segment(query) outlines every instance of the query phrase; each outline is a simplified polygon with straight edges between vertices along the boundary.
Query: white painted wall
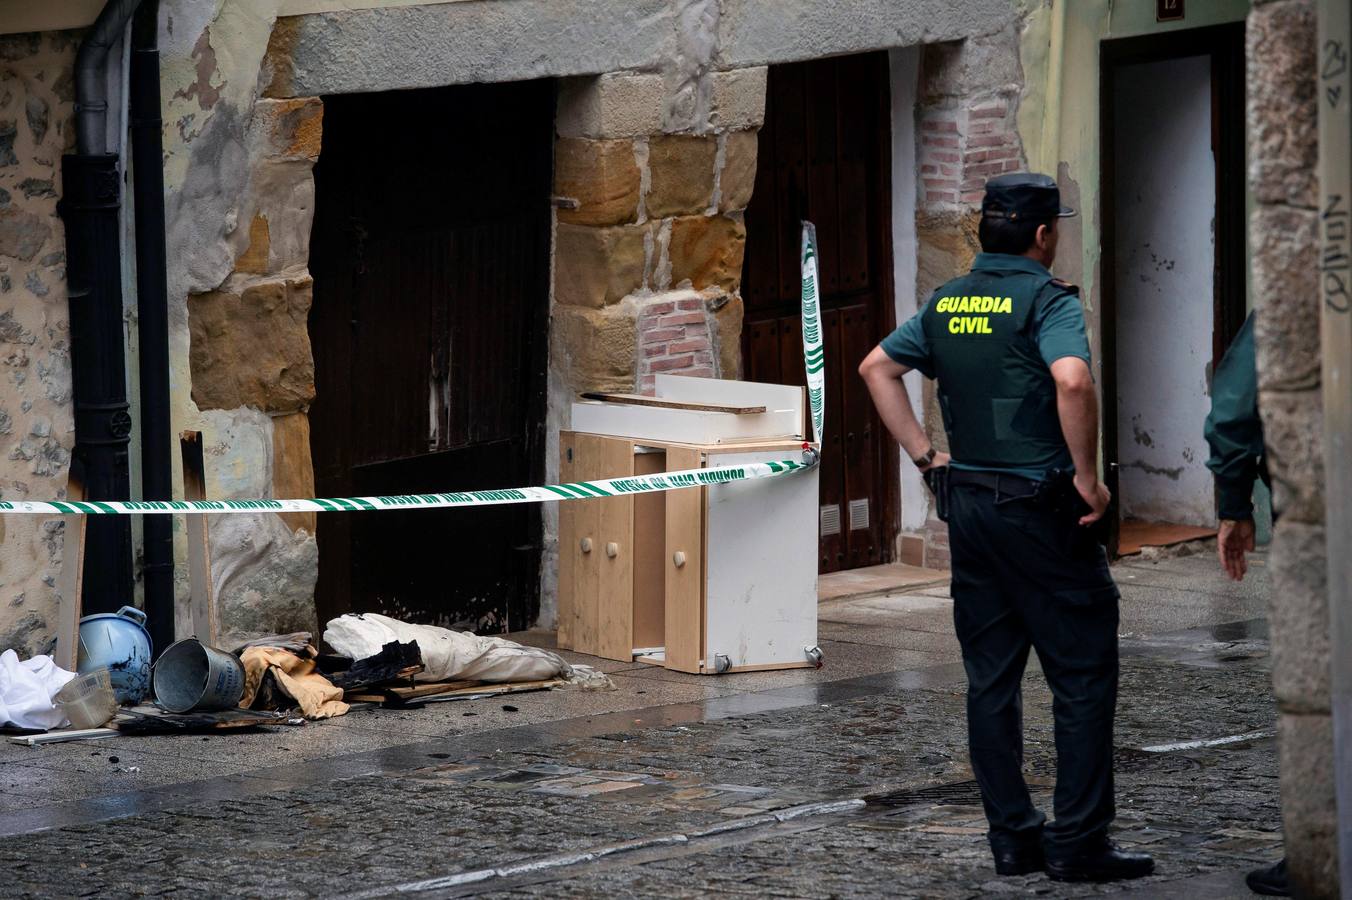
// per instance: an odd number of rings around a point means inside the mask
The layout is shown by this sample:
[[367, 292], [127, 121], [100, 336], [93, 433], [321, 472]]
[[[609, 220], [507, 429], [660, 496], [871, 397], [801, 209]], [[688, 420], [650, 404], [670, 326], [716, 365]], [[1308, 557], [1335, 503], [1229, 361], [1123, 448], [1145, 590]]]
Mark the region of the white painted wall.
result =
[[1123, 517], [1208, 526], [1216, 521], [1212, 477], [1204, 465], [1208, 452], [1201, 427], [1209, 410], [1207, 371], [1212, 358], [1215, 174], [1211, 142], [1210, 58], [1200, 56], [1124, 67], [1116, 80], [1115, 145], [1117, 350], [1120, 498]]
[[[917, 313], [917, 250], [916, 219], [917, 181], [917, 144], [915, 115], [920, 48], [915, 46], [890, 50], [892, 154], [892, 228], [896, 322], [904, 322]], [[923, 530], [928, 518], [930, 498], [918, 471], [903, 454], [900, 467], [901, 491], [901, 531], [905, 533]], [[904, 379], [915, 415], [924, 424], [923, 377], [917, 372], [910, 372]]]

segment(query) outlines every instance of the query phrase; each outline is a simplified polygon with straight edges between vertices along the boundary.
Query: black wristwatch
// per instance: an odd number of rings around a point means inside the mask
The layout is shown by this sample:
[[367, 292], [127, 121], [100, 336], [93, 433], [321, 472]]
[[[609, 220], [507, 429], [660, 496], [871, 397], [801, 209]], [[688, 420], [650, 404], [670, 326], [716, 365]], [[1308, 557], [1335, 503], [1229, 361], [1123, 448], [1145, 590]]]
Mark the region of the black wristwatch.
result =
[[927, 452], [921, 456], [912, 460], [915, 465], [920, 468], [924, 468], [930, 465], [933, 461], [937, 453], [935, 448], [932, 446]]

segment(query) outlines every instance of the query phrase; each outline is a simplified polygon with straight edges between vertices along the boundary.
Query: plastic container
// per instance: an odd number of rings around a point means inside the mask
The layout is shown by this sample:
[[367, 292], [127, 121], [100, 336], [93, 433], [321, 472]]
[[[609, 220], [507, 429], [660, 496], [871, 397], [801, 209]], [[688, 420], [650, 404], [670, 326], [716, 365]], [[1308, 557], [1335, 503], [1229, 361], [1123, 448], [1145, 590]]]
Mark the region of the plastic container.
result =
[[175, 713], [228, 709], [237, 707], [244, 691], [244, 671], [240, 660], [232, 654], [203, 644], [193, 637], [175, 643], [164, 652], [154, 666], [153, 681], [156, 700], [167, 711]]
[[135, 607], [124, 606], [116, 613], [106, 613], [87, 616], [80, 621], [77, 671], [82, 674], [101, 668], [107, 668], [118, 703], [134, 705], [141, 702], [150, 692], [152, 648], [150, 636], [144, 627], [147, 615]]
[[97, 728], [104, 725], [115, 716], [119, 708], [108, 669], [102, 667], [77, 676], [60, 689], [53, 698], [57, 706], [70, 721], [71, 727], [77, 729]]

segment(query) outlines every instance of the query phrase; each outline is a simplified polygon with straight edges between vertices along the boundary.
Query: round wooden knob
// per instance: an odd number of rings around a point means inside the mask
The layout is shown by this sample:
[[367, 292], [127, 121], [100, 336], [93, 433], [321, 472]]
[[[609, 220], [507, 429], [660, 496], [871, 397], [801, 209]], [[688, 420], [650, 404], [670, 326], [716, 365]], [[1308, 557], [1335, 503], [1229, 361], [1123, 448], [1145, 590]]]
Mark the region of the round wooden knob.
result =
[[613, 542], [609, 542], [606, 546], [606, 553], [608, 557], [613, 559], [618, 555], [619, 547], [617, 543]]
[[686, 563], [686, 554], [682, 551], [676, 551], [673, 555], [673, 561], [676, 567], [679, 568], [683, 567]]
[[589, 553], [592, 551], [593, 543], [591, 538], [587, 537], [580, 540], [580, 548], [583, 553]]

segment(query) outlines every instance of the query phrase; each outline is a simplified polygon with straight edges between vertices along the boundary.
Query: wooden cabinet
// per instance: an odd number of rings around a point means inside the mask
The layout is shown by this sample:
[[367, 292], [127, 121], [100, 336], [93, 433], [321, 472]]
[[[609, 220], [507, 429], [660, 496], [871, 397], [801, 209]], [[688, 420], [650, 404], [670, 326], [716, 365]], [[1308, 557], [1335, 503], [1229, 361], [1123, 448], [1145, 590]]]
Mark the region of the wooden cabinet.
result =
[[[681, 671], [704, 674], [816, 665], [816, 546], [817, 470], [813, 468], [777, 478], [561, 503], [559, 521], [559, 646], [615, 660], [638, 659]], [[561, 481], [565, 483], [801, 457], [802, 440], [699, 445], [567, 432], [561, 434]]]

